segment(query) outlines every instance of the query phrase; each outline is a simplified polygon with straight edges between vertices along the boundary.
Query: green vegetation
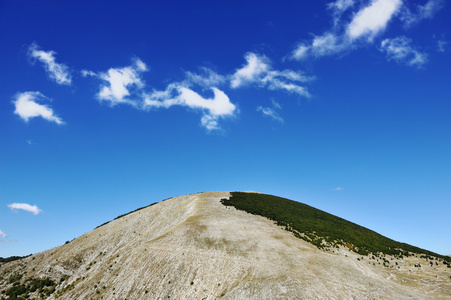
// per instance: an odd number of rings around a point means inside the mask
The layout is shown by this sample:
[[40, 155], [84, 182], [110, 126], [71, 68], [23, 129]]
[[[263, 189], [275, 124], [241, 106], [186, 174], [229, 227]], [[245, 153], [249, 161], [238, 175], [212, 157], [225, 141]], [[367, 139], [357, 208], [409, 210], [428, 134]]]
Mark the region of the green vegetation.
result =
[[18, 299], [25, 299], [29, 298], [30, 294], [37, 292], [41, 298], [45, 298], [49, 296], [55, 292], [56, 283], [52, 280], [48, 278], [41, 279], [33, 278], [29, 278], [22, 283], [21, 284], [22, 275], [18, 274], [15, 274], [10, 277], [8, 281], [13, 284], [11, 287], [3, 291], [2, 290], [2, 294], [9, 297], [7, 299], [13, 300]]
[[31, 256], [31, 253], [30, 255], [24, 256], [13, 256], [5, 258], [1, 257], [0, 258], [0, 263], [5, 263], [13, 261], [18, 260]]
[[13, 283], [20, 282], [21, 278], [22, 280], [23, 275], [19, 273], [15, 273], [11, 275], [8, 279], [8, 283]]
[[68, 285], [61, 289], [56, 293], [55, 298], [59, 298], [60, 297], [67, 292], [73, 289], [74, 289], [75, 285], [79, 283], [80, 281], [84, 279], [84, 277], [82, 278], [77, 278], [76, 281]]
[[426, 255], [430, 259], [437, 257], [443, 259], [446, 264], [451, 261], [451, 257], [444, 256], [416, 247], [403, 243], [397, 242], [368, 229], [338, 217], [302, 203], [275, 196], [255, 193], [232, 192], [230, 199], [222, 199], [221, 204], [228, 206], [234, 206], [236, 209], [245, 211], [252, 214], [263, 216], [276, 222], [276, 224], [291, 232], [297, 237], [312, 243], [320, 249], [324, 249], [335, 248], [340, 245], [344, 246], [357, 253], [363, 255], [376, 254], [374, 255], [383, 254], [392, 255], [401, 258], [409, 255], [413, 253]]

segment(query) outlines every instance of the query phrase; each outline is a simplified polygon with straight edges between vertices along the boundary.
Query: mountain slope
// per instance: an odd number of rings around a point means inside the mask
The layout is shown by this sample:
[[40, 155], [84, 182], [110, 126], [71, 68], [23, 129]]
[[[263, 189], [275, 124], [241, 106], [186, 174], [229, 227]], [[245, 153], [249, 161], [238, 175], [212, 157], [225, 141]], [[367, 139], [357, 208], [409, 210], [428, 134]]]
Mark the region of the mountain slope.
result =
[[372, 260], [340, 246], [329, 252], [321, 251], [315, 246], [295, 236], [266, 218], [222, 205], [220, 200], [229, 197], [229, 193], [211, 192], [172, 198], [126, 215], [97, 228], [62, 246], [39, 253], [23, 259], [0, 265], [0, 297], [9, 298], [12, 294], [11, 289], [23, 287], [32, 299], [41, 295], [50, 299], [218, 299], [271, 299], [318, 298], [331, 299], [354, 298], [421, 299], [428, 298], [451, 299], [451, 273], [444, 263], [427, 265], [428, 260], [415, 255], [400, 259], [387, 256], [391, 266], [383, 267], [382, 258]]
[[298, 237], [315, 244], [319, 248], [327, 249], [331, 247], [335, 248], [337, 245], [346, 246], [351, 250], [359, 254], [366, 255], [370, 254], [387, 255], [392, 255], [398, 257], [415, 254], [420, 254], [431, 260], [439, 259], [451, 264], [451, 258], [447, 256], [442, 255], [404, 243], [397, 242], [368, 229], [333, 215], [299, 202], [275, 196], [249, 192], [232, 192], [231, 197], [220, 200], [224, 205], [231, 206], [249, 213], [263, 216], [275, 221], [279, 225], [292, 232]]

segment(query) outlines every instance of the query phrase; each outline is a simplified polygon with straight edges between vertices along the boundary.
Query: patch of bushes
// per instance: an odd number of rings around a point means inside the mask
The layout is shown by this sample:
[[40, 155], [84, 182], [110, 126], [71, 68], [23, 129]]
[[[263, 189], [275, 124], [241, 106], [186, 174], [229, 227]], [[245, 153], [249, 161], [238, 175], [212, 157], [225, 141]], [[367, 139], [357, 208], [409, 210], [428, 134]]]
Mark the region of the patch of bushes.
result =
[[451, 262], [451, 257], [444, 256], [404, 243], [397, 242], [366, 228], [305, 204], [276, 196], [254, 193], [232, 192], [229, 199], [222, 199], [221, 203], [226, 206], [232, 206], [239, 210], [242, 210], [252, 214], [263, 216], [276, 222], [276, 224], [291, 232], [297, 237], [306, 240], [321, 249], [342, 245], [359, 254], [364, 255], [375, 254], [380, 253], [395, 256], [399, 258], [415, 253], [426, 255], [428, 257], [437, 257], [447, 261]]
[[13, 256], [5, 258], [1, 257], [0, 258], [0, 263], [5, 263], [17, 260], [20, 260], [27, 257], [31, 256], [31, 253], [30, 255], [24, 256]]
[[23, 274], [18, 273], [14, 273], [16, 274], [12, 274], [8, 279], [8, 281], [10, 284], [13, 283], [20, 282], [21, 278], [22, 280]]
[[55, 298], [59, 298], [61, 296], [65, 293], [73, 289], [75, 286], [77, 284], [82, 280], [85, 278], [77, 278], [76, 281], [68, 285], [61, 289], [56, 293]]
[[11, 280], [14, 280], [13, 286], [1, 293], [5, 294], [10, 300], [17, 299], [25, 299], [29, 298], [30, 294], [37, 291], [41, 298], [47, 297], [54, 293], [56, 285], [54, 281], [48, 278], [40, 279], [35, 278], [31, 278], [27, 279], [24, 283], [20, 283], [22, 276], [15, 275], [10, 277], [9, 282], [12, 283]]

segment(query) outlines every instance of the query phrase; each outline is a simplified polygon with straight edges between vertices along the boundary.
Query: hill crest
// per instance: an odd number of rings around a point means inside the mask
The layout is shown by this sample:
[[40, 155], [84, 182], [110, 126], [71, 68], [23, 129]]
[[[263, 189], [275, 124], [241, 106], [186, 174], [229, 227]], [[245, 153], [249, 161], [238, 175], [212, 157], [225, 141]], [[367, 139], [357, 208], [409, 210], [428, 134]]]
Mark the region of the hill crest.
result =
[[[229, 192], [210, 192], [172, 198], [125, 215], [97, 228], [62, 246], [39, 253], [23, 259], [0, 265], [0, 289], [5, 297], [15, 287], [26, 289], [30, 299], [43, 295], [51, 299], [121, 299], [158, 298], [211, 299], [222, 298], [229, 299], [246, 298], [251, 299], [274, 298], [337, 298], [380, 298], [413, 299], [433, 296], [439, 299], [451, 297], [451, 286], [450, 269], [443, 265], [416, 255], [401, 259], [388, 256], [383, 257], [390, 262], [390, 266], [384, 268], [382, 256], [372, 260], [340, 246], [333, 251], [325, 252], [278, 226], [272, 220], [221, 204], [221, 200], [231, 197]], [[33, 291], [33, 286], [42, 285]]]

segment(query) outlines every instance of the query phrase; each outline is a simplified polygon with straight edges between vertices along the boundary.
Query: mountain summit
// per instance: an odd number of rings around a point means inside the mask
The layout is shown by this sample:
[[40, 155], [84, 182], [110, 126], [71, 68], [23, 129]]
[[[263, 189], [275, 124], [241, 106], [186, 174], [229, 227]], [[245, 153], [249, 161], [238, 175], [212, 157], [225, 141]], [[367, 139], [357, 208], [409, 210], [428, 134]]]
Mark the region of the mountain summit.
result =
[[393, 241], [357, 225], [303, 204], [282, 198], [255, 193], [208, 192], [172, 198], [119, 217], [61, 246], [18, 260], [0, 264], [0, 299], [44, 298], [53, 299], [295, 299], [426, 299], [451, 299], [451, 259], [422, 249]]

